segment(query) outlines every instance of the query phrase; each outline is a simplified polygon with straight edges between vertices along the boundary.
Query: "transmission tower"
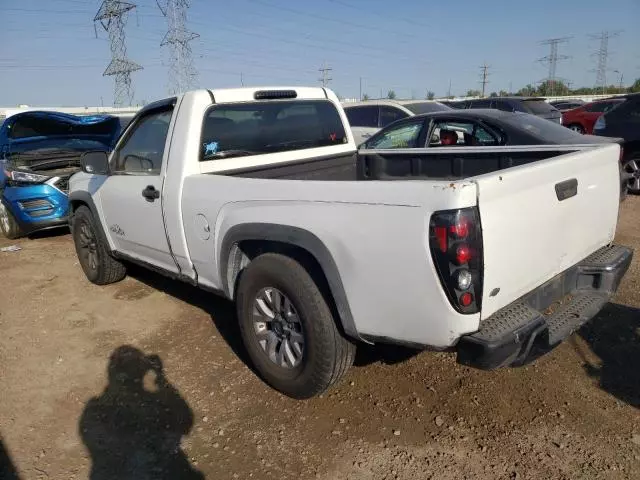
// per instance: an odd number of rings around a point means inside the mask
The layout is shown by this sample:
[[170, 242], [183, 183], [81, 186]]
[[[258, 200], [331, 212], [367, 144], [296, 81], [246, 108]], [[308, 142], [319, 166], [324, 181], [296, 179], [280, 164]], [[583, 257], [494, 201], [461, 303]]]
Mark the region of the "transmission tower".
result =
[[115, 0], [104, 0], [94, 18], [94, 23], [99, 22], [107, 32], [110, 41], [111, 61], [102, 76], [115, 76], [114, 99], [114, 106], [120, 106], [126, 103], [130, 105], [133, 99], [133, 91], [131, 83], [131, 73], [142, 69], [143, 67], [127, 58], [125, 39], [125, 28], [128, 12], [137, 6], [132, 3]]
[[569, 59], [571, 57], [564, 55], [559, 55], [558, 50], [558, 46], [563, 43], [568, 43], [568, 40], [573, 37], [562, 37], [558, 38], [553, 38], [544, 40], [539, 44], [544, 45], [549, 45], [550, 51], [549, 55], [541, 58], [537, 61], [548, 64], [548, 75], [546, 80], [547, 84], [550, 88], [550, 93], [552, 97], [555, 92], [556, 82], [558, 79], [556, 74], [558, 61]]
[[481, 71], [480, 75], [481, 79], [480, 82], [482, 86], [481, 95], [482, 97], [486, 97], [485, 96], [486, 85], [489, 83], [488, 78], [489, 75], [488, 70], [491, 67], [485, 63], [483, 65], [479, 67]]
[[599, 40], [599, 49], [592, 55], [597, 58], [596, 79], [595, 87], [602, 89], [604, 95], [607, 83], [606, 77], [609, 52], [609, 39], [619, 35], [621, 31], [613, 32], [603, 31], [602, 33], [589, 35], [591, 39]]
[[326, 61], [321, 68], [320, 67], [319, 72], [321, 72], [321, 77], [319, 80], [325, 88], [328, 87], [329, 82], [333, 79], [329, 77], [329, 73], [333, 70], [331, 69], [333, 68], [327, 67]]
[[167, 18], [168, 30], [160, 45], [169, 47], [170, 64], [169, 69], [169, 94], [178, 94], [194, 88], [197, 82], [197, 73], [194, 66], [191, 47], [189, 43], [200, 35], [186, 29], [186, 23], [187, 11], [190, 5], [190, 0], [155, 0], [163, 15]]

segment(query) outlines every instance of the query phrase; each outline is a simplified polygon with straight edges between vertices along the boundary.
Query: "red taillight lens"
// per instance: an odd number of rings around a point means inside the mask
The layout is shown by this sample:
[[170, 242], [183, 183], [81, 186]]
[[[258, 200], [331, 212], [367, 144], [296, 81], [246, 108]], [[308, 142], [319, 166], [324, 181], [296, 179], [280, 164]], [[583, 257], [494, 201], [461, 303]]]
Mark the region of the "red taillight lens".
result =
[[473, 296], [471, 293], [465, 292], [467, 293], [462, 294], [459, 299], [460, 303], [463, 307], [469, 307], [473, 302]]
[[462, 265], [468, 263], [472, 256], [471, 250], [467, 244], [462, 244], [457, 246], [455, 255], [456, 261], [458, 265]]
[[453, 307], [461, 313], [476, 313], [480, 310], [482, 293], [482, 239], [479, 214], [476, 207], [462, 209], [437, 212], [433, 214], [430, 223], [430, 248], [433, 260], [442, 285]]
[[465, 238], [468, 236], [470, 227], [469, 219], [463, 216], [460, 216], [455, 224], [449, 227], [449, 230], [451, 234], [459, 238]]

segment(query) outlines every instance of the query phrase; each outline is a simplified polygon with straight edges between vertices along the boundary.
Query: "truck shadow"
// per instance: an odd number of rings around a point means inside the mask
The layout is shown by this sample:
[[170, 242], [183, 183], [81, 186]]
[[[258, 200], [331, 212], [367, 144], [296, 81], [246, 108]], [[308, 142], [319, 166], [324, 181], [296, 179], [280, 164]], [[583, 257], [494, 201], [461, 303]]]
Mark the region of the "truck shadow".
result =
[[640, 408], [640, 309], [613, 303], [609, 303], [593, 320], [579, 330], [578, 334], [589, 346], [592, 352], [601, 360], [598, 364], [588, 358], [573, 339], [572, 344], [584, 362], [583, 366], [587, 374], [591, 377], [597, 379], [601, 388], [610, 394], [636, 408]]
[[[215, 294], [166, 277], [135, 265], [128, 265], [128, 274], [137, 280], [154, 289], [159, 290], [171, 296], [200, 309], [208, 314], [219, 333], [237, 357], [247, 365], [253, 372], [257, 374], [250, 360], [242, 342], [234, 304], [230, 301]], [[354, 363], [355, 366], [365, 366], [379, 362], [387, 364], [396, 364], [408, 360], [422, 351], [393, 345], [370, 345], [359, 343]]]
[[144, 284], [193, 306], [207, 313], [221, 336], [233, 351], [235, 355], [255, 372], [242, 342], [234, 304], [230, 301], [218, 295], [164, 276], [135, 265], [127, 265], [128, 275]]
[[204, 480], [204, 475], [193, 467], [180, 445], [182, 437], [190, 432], [194, 422], [193, 412], [186, 401], [165, 376], [161, 359], [156, 355], [146, 355], [135, 347], [123, 345], [113, 351], [108, 362], [108, 384], [100, 395], [88, 401], [79, 420], [79, 432], [92, 460], [90, 480], [130, 479], [165, 479]]

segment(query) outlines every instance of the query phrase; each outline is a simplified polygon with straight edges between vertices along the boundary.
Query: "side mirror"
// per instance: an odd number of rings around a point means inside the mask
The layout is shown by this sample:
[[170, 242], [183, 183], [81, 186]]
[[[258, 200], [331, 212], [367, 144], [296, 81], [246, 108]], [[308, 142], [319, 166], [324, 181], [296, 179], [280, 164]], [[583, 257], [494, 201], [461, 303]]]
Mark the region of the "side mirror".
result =
[[109, 165], [107, 152], [103, 151], [90, 151], [82, 154], [81, 159], [81, 167], [83, 172], [96, 175], [105, 175], [109, 174]]

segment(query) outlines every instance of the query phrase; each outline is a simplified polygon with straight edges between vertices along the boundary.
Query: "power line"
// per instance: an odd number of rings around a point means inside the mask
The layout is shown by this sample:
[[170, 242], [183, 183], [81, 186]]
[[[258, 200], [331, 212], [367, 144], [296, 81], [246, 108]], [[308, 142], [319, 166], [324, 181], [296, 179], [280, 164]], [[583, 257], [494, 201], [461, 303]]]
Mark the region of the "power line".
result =
[[595, 86], [598, 88], [602, 88], [602, 92], [604, 95], [607, 84], [606, 76], [607, 72], [607, 68], [609, 53], [609, 39], [620, 35], [621, 31], [614, 32], [604, 31], [599, 34], [595, 34], [589, 35], [589, 38], [599, 40], [599, 49], [591, 55], [597, 57], [596, 80]]
[[544, 40], [539, 44], [544, 45], [549, 45], [550, 51], [549, 55], [541, 58], [537, 61], [548, 64], [548, 72], [547, 83], [551, 90], [551, 96], [553, 96], [555, 92], [555, 87], [557, 79], [557, 75], [556, 74], [558, 61], [571, 58], [565, 55], [559, 55], [558, 50], [559, 44], [568, 43], [568, 40], [573, 37], [560, 37], [558, 38], [552, 38]]
[[488, 70], [491, 67], [485, 63], [481, 66], [479, 67], [481, 71], [480, 76], [481, 78], [480, 82], [482, 86], [481, 95], [483, 97], [485, 96], [486, 86], [489, 83], [488, 78], [489, 75]]
[[93, 20], [100, 23], [107, 32], [110, 40], [111, 60], [102, 76], [114, 76], [115, 80], [114, 93], [114, 106], [123, 106], [127, 101], [130, 106], [133, 99], [133, 91], [131, 83], [131, 73], [142, 69], [143, 67], [127, 58], [125, 39], [125, 28], [128, 12], [134, 9], [136, 5], [132, 3], [115, 0], [104, 0]]
[[187, 10], [190, 5], [190, 0], [156, 0], [158, 6], [168, 22], [168, 30], [160, 44], [169, 47], [170, 62], [169, 69], [169, 95], [178, 94], [194, 88], [197, 74], [193, 64], [192, 50], [189, 43], [200, 35], [186, 29], [186, 22]]
[[333, 79], [329, 77], [329, 72], [331, 72], [333, 68], [327, 67], [326, 61], [323, 65], [319, 70], [320, 71], [322, 76], [319, 80], [325, 88], [328, 87], [329, 82]]

